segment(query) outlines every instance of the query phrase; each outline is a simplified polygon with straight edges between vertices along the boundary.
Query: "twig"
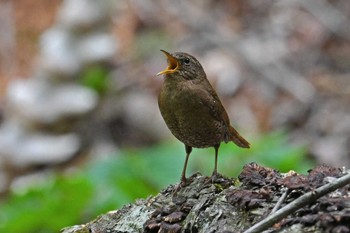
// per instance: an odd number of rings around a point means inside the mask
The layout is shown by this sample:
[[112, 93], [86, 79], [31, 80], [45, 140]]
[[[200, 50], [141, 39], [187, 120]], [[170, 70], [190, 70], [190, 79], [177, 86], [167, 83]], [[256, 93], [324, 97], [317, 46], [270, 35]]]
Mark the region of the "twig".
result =
[[275, 214], [270, 215], [263, 220], [254, 225], [245, 231], [243, 233], [257, 233], [262, 232], [281, 220], [285, 217], [306, 205], [331, 192], [350, 183], [350, 173], [348, 173], [342, 177], [337, 179], [333, 182], [324, 185], [318, 188], [313, 191], [306, 193], [297, 199], [282, 208], [274, 213]]
[[272, 210], [270, 214], [270, 215], [276, 212], [280, 207], [286, 198], [289, 193], [290, 193], [290, 189], [286, 188], [283, 193], [281, 197], [280, 197], [278, 201]]

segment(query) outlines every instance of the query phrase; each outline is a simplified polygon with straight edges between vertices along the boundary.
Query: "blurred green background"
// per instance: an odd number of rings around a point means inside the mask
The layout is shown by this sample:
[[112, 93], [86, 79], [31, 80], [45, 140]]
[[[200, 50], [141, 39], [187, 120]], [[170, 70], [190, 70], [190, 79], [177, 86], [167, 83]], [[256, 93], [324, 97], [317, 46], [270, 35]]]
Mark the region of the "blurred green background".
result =
[[[165, 68], [166, 62], [159, 49], [164, 49], [170, 52], [184, 51], [196, 56], [203, 66], [210, 81], [221, 98], [233, 125], [251, 143], [252, 148], [248, 150], [238, 148], [232, 143], [220, 145], [218, 171], [226, 176], [237, 177], [244, 165], [253, 162], [285, 172], [292, 170], [303, 174], [317, 164], [324, 163], [334, 166], [349, 166], [350, 136], [350, 71], [350, 29], [348, 24], [350, 16], [350, 2], [345, 0], [327, 1], [216, 1], [210, 0], [182, 1], [160, 0], [150, 1], [26, 0], [14, 0], [0, 2], [0, 232], [23, 233], [46, 233], [57, 232], [63, 227], [87, 222], [99, 215], [118, 208], [139, 198], [146, 198], [179, 181], [185, 157], [184, 145], [171, 135], [160, 115], [157, 104], [157, 96], [163, 80], [154, 74]], [[209, 176], [214, 166], [214, 148], [192, 150], [187, 176], [197, 172]]]
[[[101, 214], [118, 208], [139, 198], [146, 198], [150, 195], [156, 194], [170, 184], [178, 183], [184, 160], [184, 147], [175, 140], [167, 143], [163, 143], [143, 149], [125, 149], [117, 156], [90, 162], [80, 168], [62, 175], [54, 172], [48, 175], [45, 180], [24, 190], [17, 190], [9, 195], [1, 205], [2, 212], [0, 216], [1, 224], [0, 229], [5, 232], [57, 232], [62, 227], [86, 222]], [[272, 133], [252, 142], [254, 146], [251, 150], [240, 149], [230, 144], [222, 144], [218, 164], [220, 173], [233, 177], [237, 177], [242, 167], [246, 164], [252, 162], [272, 167], [286, 172], [292, 169], [304, 173], [313, 166], [313, 162], [305, 157], [305, 148], [292, 146], [287, 143], [285, 133]], [[213, 149], [194, 150], [190, 158], [188, 176], [198, 171], [207, 176], [211, 174], [214, 162]]]

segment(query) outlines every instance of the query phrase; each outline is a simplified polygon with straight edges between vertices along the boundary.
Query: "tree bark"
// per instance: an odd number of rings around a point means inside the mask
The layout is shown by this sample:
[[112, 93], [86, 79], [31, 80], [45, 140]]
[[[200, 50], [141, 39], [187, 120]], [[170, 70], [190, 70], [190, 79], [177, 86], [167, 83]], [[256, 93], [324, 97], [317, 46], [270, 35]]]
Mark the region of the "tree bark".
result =
[[[308, 175], [301, 175], [293, 172], [282, 174], [275, 170], [263, 167], [253, 163], [245, 166], [239, 176], [239, 180], [218, 176], [213, 182], [211, 178], [196, 174], [190, 177], [187, 187], [180, 187], [176, 185], [171, 185], [157, 195], [125, 206], [118, 210], [107, 213], [86, 224], [64, 228], [61, 233], [93, 233], [150, 232], [202, 232], [207, 233], [214, 232], [218, 233], [243, 232], [350, 232], [350, 225], [349, 184], [350, 176], [340, 169], [322, 165], [311, 170]], [[261, 228], [254, 228], [253, 225], [267, 218], [270, 221]], [[303, 200], [301, 204], [291, 212], [290, 206], [299, 200]], [[327, 187], [336, 184], [332, 188], [325, 192], [323, 187]], [[289, 210], [283, 215], [284, 209]], [[336, 192], [328, 193], [336, 189]], [[277, 214], [277, 218], [272, 217]]]

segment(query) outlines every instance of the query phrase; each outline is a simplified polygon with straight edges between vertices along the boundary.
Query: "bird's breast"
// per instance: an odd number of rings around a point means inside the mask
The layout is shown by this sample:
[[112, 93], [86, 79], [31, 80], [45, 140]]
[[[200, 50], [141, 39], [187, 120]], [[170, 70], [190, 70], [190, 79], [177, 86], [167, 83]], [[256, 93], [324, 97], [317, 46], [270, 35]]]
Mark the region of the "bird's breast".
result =
[[194, 92], [190, 85], [182, 84], [172, 85], [168, 85], [165, 83], [162, 88], [158, 100], [161, 113], [168, 127], [174, 136], [185, 144], [189, 146], [201, 148], [202, 147], [208, 147], [213, 146], [221, 142], [223, 139], [225, 131], [223, 122], [218, 121], [213, 116], [210, 106], [206, 106], [201, 97]]

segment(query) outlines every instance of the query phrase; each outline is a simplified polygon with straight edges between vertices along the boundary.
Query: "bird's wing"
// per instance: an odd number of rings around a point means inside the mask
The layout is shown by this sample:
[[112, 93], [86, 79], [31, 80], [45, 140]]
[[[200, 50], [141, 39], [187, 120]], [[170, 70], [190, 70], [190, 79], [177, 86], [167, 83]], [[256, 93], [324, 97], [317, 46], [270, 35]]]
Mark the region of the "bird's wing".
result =
[[218, 96], [214, 90], [208, 82], [209, 85], [206, 85], [206, 88], [200, 87], [194, 87], [192, 91], [202, 104], [210, 109], [210, 112], [214, 119], [215, 119], [226, 127], [227, 131], [225, 138], [225, 142], [229, 141], [233, 141], [237, 145], [244, 148], [250, 148], [249, 142], [244, 139], [231, 125], [230, 127], [230, 121], [228, 115], [221, 102]]
[[223, 122], [228, 128], [230, 125], [230, 121], [228, 115], [221, 102], [218, 96], [208, 81], [209, 85], [205, 85], [206, 88], [203, 88], [203, 86], [194, 86], [192, 91], [197, 98], [199, 98], [200, 103], [209, 108], [210, 112], [214, 119], [215, 119], [220, 122]]

